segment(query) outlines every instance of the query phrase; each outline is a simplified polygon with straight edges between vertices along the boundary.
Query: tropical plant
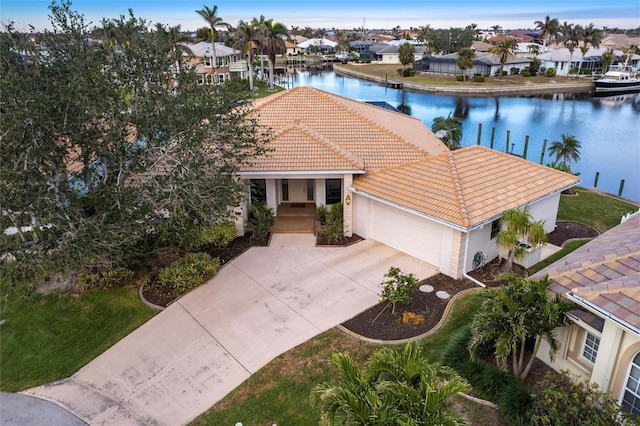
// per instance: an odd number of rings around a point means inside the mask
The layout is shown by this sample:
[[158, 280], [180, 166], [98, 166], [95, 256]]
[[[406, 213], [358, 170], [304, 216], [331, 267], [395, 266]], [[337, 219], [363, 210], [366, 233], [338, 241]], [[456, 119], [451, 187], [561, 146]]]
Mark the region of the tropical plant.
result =
[[463, 74], [463, 80], [469, 77], [465, 74], [465, 70], [470, 70], [473, 68], [476, 55], [474, 49], [468, 48], [463, 48], [458, 51], [458, 58], [457, 63], [458, 67], [462, 70]]
[[490, 52], [498, 56], [500, 63], [499, 78], [502, 78], [504, 71], [504, 66], [510, 58], [515, 56], [515, 50], [517, 49], [518, 41], [514, 38], [506, 38], [497, 42], [494, 46], [489, 49], [489, 53]]
[[577, 140], [575, 136], [568, 134], [561, 134], [561, 141], [553, 141], [548, 150], [549, 154], [555, 157], [555, 164], [563, 163], [567, 164], [571, 161], [576, 162], [580, 159], [580, 153], [581, 143]]
[[253, 227], [253, 238], [260, 239], [268, 237], [271, 227], [275, 222], [275, 216], [273, 210], [264, 203], [255, 203], [250, 206], [248, 223]]
[[274, 23], [272, 19], [265, 20], [262, 16], [260, 21], [253, 20], [252, 23], [257, 25], [261, 35], [259, 42], [260, 47], [262, 52], [267, 55], [270, 70], [269, 75], [269, 90], [274, 90], [274, 71], [277, 54], [282, 54], [286, 52], [286, 47], [282, 36], [288, 33], [287, 29], [282, 23]]
[[175, 296], [181, 295], [202, 284], [217, 273], [220, 267], [220, 262], [218, 258], [213, 258], [207, 253], [188, 253], [182, 258], [174, 262], [167, 267], [160, 270], [157, 275], [156, 280], [150, 283], [151, 286], [157, 285], [162, 289], [165, 294]]
[[337, 353], [332, 356], [331, 363], [338, 371], [337, 377], [314, 387], [311, 395], [312, 403], [322, 410], [321, 424], [324, 425], [429, 425], [467, 425], [466, 421], [447, 406], [448, 400], [453, 394], [470, 390], [469, 384], [451, 369], [437, 364], [430, 364], [422, 354], [419, 342], [410, 342], [400, 351], [384, 348], [375, 352], [367, 361], [362, 369], [358, 367], [351, 357], [344, 353]]
[[540, 47], [538, 44], [532, 43], [533, 44], [528, 44], [526, 47], [530, 54], [533, 55], [534, 59], [540, 52]]
[[[469, 344], [469, 350], [473, 357], [478, 347], [489, 344], [494, 346], [496, 361], [499, 367], [506, 370], [508, 357], [511, 357], [511, 371], [518, 379], [525, 380], [530, 371], [539, 349], [542, 336], [548, 342], [552, 360], [559, 347], [555, 332], [556, 328], [571, 323], [566, 313], [577, 307], [562, 298], [559, 294], [552, 294], [547, 290], [550, 280], [546, 277], [531, 280], [513, 275], [508, 275], [509, 285], [495, 289], [484, 290], [482, 294], [486, 299], [481, 310], [474, 318], [472, 325], [472, 338]], [[526, 344], [531, 341], [535, 343], [527, 362], [525, 363]]]
[[601, 70], [602, 72], [606, 72], [608, 70], [609, 66], [613, 64], [615, 58], [615, 54], [613, 50], [614, 49], [607, 49], [601, 56], [601, 66], [602, 66]]
[[541, 37], [543, 41], [543, 46], [542, 51], [545, 52], [547, 45], [551, 40], [555, 40], [559, 35], [559, 21], [555, 18], [551, 18], [547, 15], [543, 21], [534, 21], [535, 28], [541, 32]]
[[[330, 209], [326, 211], [324, 224], [321, 231], [321, 235], [331, 244], [336, 244], [342, 242], [345, 238], [344, 231], [343, 207], [342, 203], [337, 203], [332, 205]], [[317, 213], [322, 215], [322, 212], [318, 209]]]
[[576, 25], [565, 22], [560, 28], [561, 34], [561, 40], [564, 45], [570, 52], [569, 59], [569, 73], [573, 69], [572, 62], [573, 53], [575, 52], [576, 47], [578, 47], [580, 41], [582, 29], [580, 25]]
[[452, 117], [450, 115], [446, 117], [437, 117], [433, 120], [432, 131], [442, 140], [445, 145], [451, 149], [455, 149], [459, 148], [463, 130], [462, 125], [462, 120], [456, 117]]
[[404, 70], [408, 64], [412, 64], [414, 61], [414, 57], [415, 49], [410, 43], [405, 43], [398, 47], [398, 51], [399, 58]]
[[547, 236], [542, 222], [538, 221], [534, 221], [528, 209], [510, 209], [503, 212], [501, 219], [501, 223], [506, 228], [496, 234], [496, 245], [501, 248], [507, 251], [507, 256], [506, 260], [502, 266], [503, 270], [509, 272], [513, 270], [513, 266], [514, 260], [522, 260], [526, 256], [527, 250], [535, 250], [540, 246], [545, 244], [547, 240]]
[[218, 8], [216, 4], [211, 8], [205, 5], [204, 5], [202, 10], [196, 10], [196, 13], [204, 19], [210, 27], [212, 54], [212, 62], [214, 81], [214, 85], [218, 85], [218, 75], [217, 70], [218, 66], [215, 42], [216, 43], [218, 32], [218, 28], [223, 27], [228, 29], [230, 25], [223, 21], [221, 17], [218, 16]]
[[590, 48], [589, 46], [592, 46], [597, 49], [599, 46], [603, 36], [602, 30], [595, 28], [593, 23], [590, 23], [589, 25], [583, 28], [580, 28], [579, 36], [583, 43], [579, 48], [582, 54], [579, 64], [578, 68], [579, 72], [582, 67], [583, 61]]
[[233, 34], [233, 46], [247, 54], [248, 63], [249, 81], [250, 90], [253, 94], [254, 89], [253, 72], [253, 43], [259, 44], [261, 38], [261, 34], [258, 27], [250, 23], [240, 20]]
[[413, 289], [417, 286], [418, 281], [414, 274], [406, 274], [396, 267], [390, 267], [389, 271], [385, 275], [388, 280], [382, 282], [382, 289], [380, 295], [381, 302], [387, 302], [392, 304], [392, 315], [396, 314], [395, 313], [396, 304], [407, 304], [410, 299], [410, 295]]

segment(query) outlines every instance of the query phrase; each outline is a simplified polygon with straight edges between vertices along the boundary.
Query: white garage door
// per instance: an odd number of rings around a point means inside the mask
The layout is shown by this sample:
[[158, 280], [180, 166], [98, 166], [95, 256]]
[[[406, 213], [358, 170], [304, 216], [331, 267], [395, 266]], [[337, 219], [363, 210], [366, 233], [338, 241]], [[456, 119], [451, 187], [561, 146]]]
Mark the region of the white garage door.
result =
[[377, 202], [372, 202], [371, 208], [372, 218], [372, 227], [371, 234], [373, 239], [443, 269], [441, 264], [442, 258], [441, 253], [443, 241], [443, 227], [434, 222]]

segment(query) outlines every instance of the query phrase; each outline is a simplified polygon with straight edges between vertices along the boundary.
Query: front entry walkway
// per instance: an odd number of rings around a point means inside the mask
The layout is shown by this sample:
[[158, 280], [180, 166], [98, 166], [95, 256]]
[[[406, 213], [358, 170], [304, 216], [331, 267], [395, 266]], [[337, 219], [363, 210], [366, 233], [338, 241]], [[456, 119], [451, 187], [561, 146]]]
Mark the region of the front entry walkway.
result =
[[299, 234], [315, 234], [319, 229], [319, 222], [315, 220], [316, 208], [315, 203], [283, 203], [278, 208], [274, 225], [270, 229], [272, 234], [280, 234], [284, 233]]
[[435, 274], [437, 268], [370, 239], [347, 247], [316, 247], [311, 235], [281, 235], [275, 234], [269, 247], [254, 247], [229, 263], [210, 281], [177, 301], [67, 379], [27, 390], [22, 393], [54, 402], [92, 425], [179, 425], [187, 423], [206, 410], [275, 357], [320, 333], [342, 323], [378, 302], [380, 286], [389, 267], [395, 266], [422, 279]]

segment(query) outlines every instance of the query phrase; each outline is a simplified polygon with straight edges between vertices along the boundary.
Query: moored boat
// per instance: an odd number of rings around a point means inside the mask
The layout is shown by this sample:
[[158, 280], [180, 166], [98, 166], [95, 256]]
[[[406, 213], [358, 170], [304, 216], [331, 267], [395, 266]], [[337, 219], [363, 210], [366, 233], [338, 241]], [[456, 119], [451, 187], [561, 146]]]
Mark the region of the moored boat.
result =
[[640, 91], [640, 78], [636, 77], [634, 72], [627, 67], [620, 65], [612, 65], [606, 73], [601, 78], [594, 79], [595, 89], [596, 93], [611, 92], [621, 92]]

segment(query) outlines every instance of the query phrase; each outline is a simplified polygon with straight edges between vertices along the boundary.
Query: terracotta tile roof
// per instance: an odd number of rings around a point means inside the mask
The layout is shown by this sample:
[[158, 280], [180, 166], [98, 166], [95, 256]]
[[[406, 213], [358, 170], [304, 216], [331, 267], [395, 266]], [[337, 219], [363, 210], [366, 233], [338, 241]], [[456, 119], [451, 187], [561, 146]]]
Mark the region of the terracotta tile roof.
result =
[[630, 219], [603, 234], [533, 276], [538, 278], [547, 274], [553, 282], [549, 287], [552, 291], [562, 294], [570, 292], [634, 327], [640, 330], [640, 214]]
[[[403, 114], [394, 112], [309, 87], [298, 87], [255, 101], [252, 116], [257, 117], [261, 124], [271, 128], [277, 135], [270, 143], [276, 147], [284, 147], [276, 140], [278, 136], [291, 138], [288, 155], [294, 155], [298, 158], [304, 157], [307, 145], [279, 131], [293, 124], [300, 126], [304, 126], [315, 134], [315, 139], [322, 140], [349, 152], [351, 158], [363, 160], [366, 171], [374, 171], [426, 158], [431, 155], [436, 155], [449, 151], [420, 120]], [[299, 170], [292, 163], [293, 170]]]
[[266, 146], [269, 151], [262, 156], [251, 160], [250, 164], [242, 166], [242, 171], [267, 171], [271, 172], [294, 171], [311, 171], [334, 170], [360, 172], [364, 171], [364, 162], [361, 158], [346, 150], [304, 125], [298, 123], [294, 123], [276, 132]]
[[469, 228], [497, 217], [505, 210], [525, 205], [530, 202], [578, 183], [577, 177], [503, 153], [479, 146], [472, 146], [414, 162], [358, 177], [352, 185], [355, 189], [463, 228]]

